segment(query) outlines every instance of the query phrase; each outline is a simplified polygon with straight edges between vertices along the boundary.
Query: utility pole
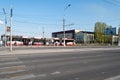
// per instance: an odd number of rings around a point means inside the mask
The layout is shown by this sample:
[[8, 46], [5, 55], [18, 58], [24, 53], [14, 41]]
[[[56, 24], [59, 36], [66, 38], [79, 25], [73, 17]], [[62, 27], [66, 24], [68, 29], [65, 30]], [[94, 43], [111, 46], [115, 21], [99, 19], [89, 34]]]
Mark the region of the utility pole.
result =
[[12, 53], [12, 16], [14, 15], [12, 13], [13, 11], [11, 6], [10, 11], [10, 50]]
[[[63, 39], [64, 43], [63, 41], [64, 45], [65, 46], [66, 46], [65, 43], [65, 25], [66, 27], [65, 23], [65, 19], [64, 16], [65, 18], [65, 13], [64, 13], [63, 18], [63, 37], [64, 41]], [[72, 4], [68, 4], [66, 8], [65, 7], [64, 12], [68, 9], [71, 5]]]
[[65, 43], [65, 19], [63, 17], [63, 31], [64, 43], [63, 41], [64, 45], [65, 46], [66, 46]]
[[4, 24], [5, 34], [4, 36], [5, 40], [4, 46], [6, 47], [6, 27], [7, 23], [6, 12], [4, 8], [3, 7], [4, 16], [4, 20], [5, 20]]
[[44, 38], [44, 32], [45, 34], [44, 30], [44, 26], [43, 29], [43, 40]]

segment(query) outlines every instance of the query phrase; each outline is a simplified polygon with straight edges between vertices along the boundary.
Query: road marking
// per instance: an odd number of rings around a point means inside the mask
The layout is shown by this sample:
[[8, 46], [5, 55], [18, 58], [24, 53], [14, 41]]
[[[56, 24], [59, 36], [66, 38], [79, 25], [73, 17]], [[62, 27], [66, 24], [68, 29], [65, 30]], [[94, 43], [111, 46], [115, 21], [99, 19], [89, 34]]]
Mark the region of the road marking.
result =
[[46, 74], [39, 74], [41, 75], [36, 75], [36, 77], [46, 77], [48, 75]]
[[9, 78], [5, 78], [1, 79], [0, 80], [20, 80], [29, 79], [37, 77], [36, 76], [32, 74], [28, 74], [30, 75], [18, 76]]
[[25, 69], [27, 67], [25, 65], [22, 65], [18, 66], [13, 66], [0, 68], [0, 72], [8, 71], [12, 71], [16, 70]]
[[10, 74], [22, 72], [26, 71], [27, 70], [17, 70], [13, 71], [8, 71], [0, 72], [0, 75]]
[[80, 80], [80, 78], [75, 78], [75, 80]]
[[0, 61], [8, 61], [15, 60], [19, 60], [16, 58], [10, 57], [12, 58], [8, 57], [10, 58], [0, 58]]
[[61, 74], [61, 72], [57, 71], [50, 74], [55, 75]]
[[18, 61], [19, 62], [16, 61], [14, 62], [10, 62], [0, 63], [0, 66], [7, 65], [13, 64], [12, 65], [18, 64], [22, 64], [24, 62]]
[[103, 80], [120, 80], [120, 75], [118, 76], [113, 77], [106, 79]]
[[105, 74], [107, 72], [102, 72], [100, 73]]
[[18, 58], [13, 56], [14, 57], [10, 56], [0, 56], [0, 66], [3, 66], [1, 67], [0, 68], [0, 75], [3, 75], [5, 77], [1, 77], [0, 80], [22, 80], [34, 78], [37, 76], [34, 75], [29, 73], [27, 74], [21, 74], [27, 71], [29, 70], [26, 70], [26, 66], [22, 64], [24, 63], [21, 61], [20, 62]]

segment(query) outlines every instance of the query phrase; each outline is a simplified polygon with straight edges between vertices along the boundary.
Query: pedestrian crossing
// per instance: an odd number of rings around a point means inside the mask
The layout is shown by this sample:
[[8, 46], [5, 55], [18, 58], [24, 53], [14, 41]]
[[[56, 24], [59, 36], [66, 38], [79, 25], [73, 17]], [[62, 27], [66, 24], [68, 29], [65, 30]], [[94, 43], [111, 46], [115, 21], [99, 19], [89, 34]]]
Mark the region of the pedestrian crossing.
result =
[[13, 55], [0, 55], [0, 80], [28, 80], [32, 78], [35, 78], [35, 76], [36, 75], [32, 74], [31, 73], [26, 67], [23, 62], [18, 59], [18, 58]]

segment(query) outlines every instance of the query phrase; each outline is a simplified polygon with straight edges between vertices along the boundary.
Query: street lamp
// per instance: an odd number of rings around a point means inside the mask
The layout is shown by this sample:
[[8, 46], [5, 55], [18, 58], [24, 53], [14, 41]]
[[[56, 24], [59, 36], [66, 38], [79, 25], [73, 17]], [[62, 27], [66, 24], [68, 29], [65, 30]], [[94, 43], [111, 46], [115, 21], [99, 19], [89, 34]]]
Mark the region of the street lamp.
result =
[[[64, 13], [63, 18], [63, 32], [64, 42], [64, 46], [66, 46], [65, 43], [65, 25], [66, 27], [65, 22], [65, 17], [64, 19], [65, 15]], [[64, 12], [72, 5], [70, 4], [68, 4], [64, 10]]]
[[4, 45], [6, 48], [6, 27], [7, 23], [6, 12], [4, 8], [3, 9], [5, 22], [4, 24], [6, 25], [4, 25], [5, 31], [5, 37], [4, 35], [5, 39], [5, 43]]
[[10, 9], [10, 50], [12, 53], [12, 23], [13, 11], [12, 6]]

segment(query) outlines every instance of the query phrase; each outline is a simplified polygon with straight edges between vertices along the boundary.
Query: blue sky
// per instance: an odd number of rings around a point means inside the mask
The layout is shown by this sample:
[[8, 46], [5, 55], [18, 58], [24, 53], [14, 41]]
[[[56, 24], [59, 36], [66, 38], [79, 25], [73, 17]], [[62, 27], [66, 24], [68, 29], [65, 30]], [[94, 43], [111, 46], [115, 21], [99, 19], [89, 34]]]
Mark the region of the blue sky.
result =
[[[120, 24], [120, 1], [118, 0], [0, 0], [0, 20], [4, 21], [3, 10], [1, 9], [5, 8], [7, 15], [8, 27], [9, 25], [10, 6], [14, 7], [13, 8], [13, 23], [12, 27], [13, 31], [13, 35], [17, 35], [30, 36], [37, 36], [42, 37], [42, 33], [43, 29], [44, 26], [45, 36], [46, 37], [51, 37], [51, 34], [52, 32], [61, 31], [63, 30], [62, 25], [63, 14], [64, 16], [65, 14], [66, 25], [71, 24], [75, 24], [72, 26], [66, 26], [65, 30], [73, 29], [77, 29], [87, 31], [94, 31], [94, 26], [97, 21], [104, 22], [108, 24], [118, 28]], [[4, 25], [0, 25], [0, 34], [1, 36], [4, 32]], [[69, 4], [71, 4], [71, 6], [65, 11], [64, 12], [65, 7]], [[114, 2], [115, 1], [117, 2]]]

